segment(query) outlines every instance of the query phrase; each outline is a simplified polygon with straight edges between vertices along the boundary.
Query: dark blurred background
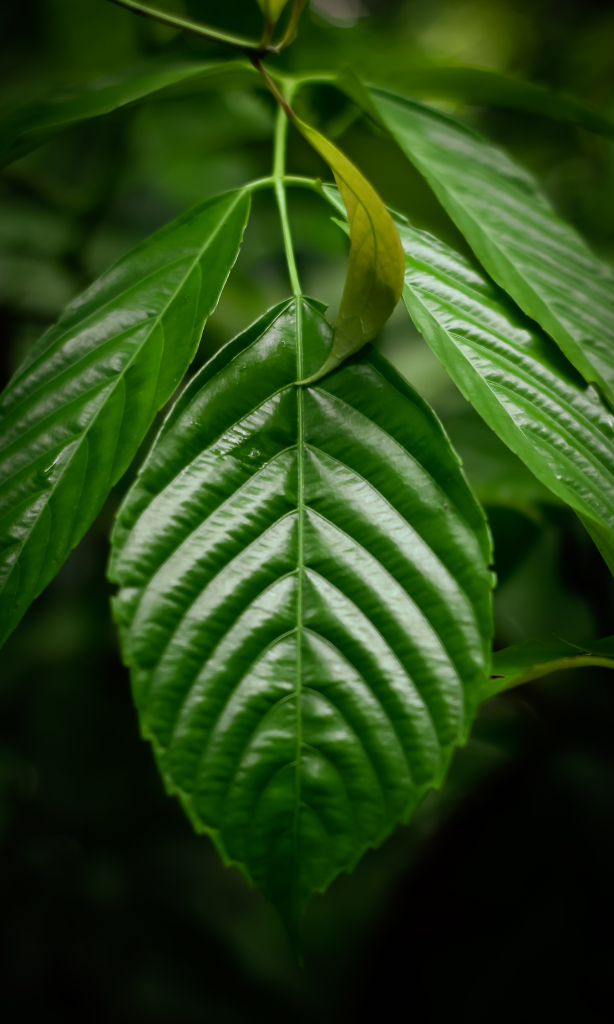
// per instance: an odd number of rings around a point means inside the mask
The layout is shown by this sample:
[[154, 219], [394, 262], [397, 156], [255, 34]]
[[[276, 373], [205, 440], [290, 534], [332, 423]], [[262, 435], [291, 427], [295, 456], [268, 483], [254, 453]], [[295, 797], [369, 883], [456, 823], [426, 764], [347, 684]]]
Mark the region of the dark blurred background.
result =
[[[387, 1020], [611, 1021], [614, 990], [614, 677], [599, 669], [562, 674], [488, 702], [441, 793], [429, 796], [415, 819], [311, 904], [304, 926], [305, 968], [296, 967], [275, 912], [231, 869], [222, 868], [208, 839], [195, 837], [177, 802], [165, 797], [149, 748], [141, 741], [109, 611], [108, 533], [132, 469], [48, 590], [34, 605], [0, 656], [0, 1010], [7, 1023], [32, 1017], [61, 1022], [338, 1022]], [[270, 171], [273, 106], [265, 93], [190, 91], [138, 105], [72, 130], [6, 169], [0, 179], [0, 312], [2, 384], [69, 299], [139, 240], [196, 201]], [[375, 80], [431, 60], [467, 63], [519, 75], [569, 94], [614, 118], [614, 5], [595, 0], [311, 0], [297, 41], [277, 63], [289, 69], [353, 66]], [[578, 520], [547, 493], [471, 411], [399, 308], [385, 330], [380, 346], [439, 412], [487, 509], [496, 543], [496, 644], [503, 647], [531, 637], [584, 640], [614, 633], [613, 582]], [[229, 55], [99, 0], [30, 0], [0, 5], [0, 103], [9, 106], [120, 71], [150, 57]], [[525, 113], [464, 106], [452, 99], [435, 105], [475, 124], [537, 174], [553, 202], [605, 259], [614, 262], [614, 144], [582, 130]], [[302, 109], [351, 155], [389, 203], [463, 251], [467, 248], [429, 190], [389, 140], [376, 136], [352, 103], [328, 87], [306, 90]], [[258, 193], [240, 260], [204, 336], [195, 367], [288, 291], [280, 234], [269, 194]], [[346, 241], [317, 197], [296, 191], [291, 194], [291, 213], [304, 289], [336, 307], [345, 275]], [[259, 33], [260, 15], [255, 0], [164, 0], [164, 7], [247, 33]], [[331, 175], [294, 132], [289, 147], [290, 172]]]

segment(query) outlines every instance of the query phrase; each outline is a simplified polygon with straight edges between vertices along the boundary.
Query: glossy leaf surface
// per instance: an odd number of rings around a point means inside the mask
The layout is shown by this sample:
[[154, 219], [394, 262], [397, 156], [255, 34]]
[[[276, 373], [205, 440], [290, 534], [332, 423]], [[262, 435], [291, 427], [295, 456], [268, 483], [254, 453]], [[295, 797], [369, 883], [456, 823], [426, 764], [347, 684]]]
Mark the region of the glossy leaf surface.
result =
[[210, 832], [225, 862], [236, 864], [275, 903], [292, 928], [313, 892], [323, 890], [338, 873], [352, 868], [367, 847], [379, 844], [398, 820], [406, 820], [427, 788], [441, 783], [454, 746], [466, 737], [489, 665], [491, 627], [489, 537], [484, 518], [461, 473], [457, 459], [431, 410], [379, 354], [370, 349], [312, 388], [297, 388], [292, 381], [321, 365], [331, 344], [332, 329], [313, 299], [280, 304], [217, 354], [190, 383], [168, 418], [117, 518], [110, 574], [121, 588], [113, 606], [144, 735], [153, 742], [168, 791], [178, 795], [197, 830]]
[[309, 380], [315, 380], [334, 369], [378, 335], [397, 305], [403, 288], [404, 257], [397, 230], [391, 216], [372, 186], [346, 156], [327, 139], [310, 126], [295, 117], [294, 122], [301, 132], [332, 169], [348, 218], [350, 242], [350, 251], [347, 276], [336, 323], [331, 351], [325, 363]]
[[155, 415], [177, 388], [196, 350], [206, 318], [214, 308], [237, 255], [249, 210], [249, 194], [239, 190], [210, 200], [163, 228], [129, 253], [69, 306], [58, 322], [34, 346], [0, 398], [0, 641], [6, 638], [36, 596], [43, 590], [96, 516], [111, 487], [128, 467]]
[[493, 656], [492, 675], [484, 684], [482, 700], [485, 700], [503, 691], [545, 676], [557, 671], [585, 667], [603, 667], [614, 669], [614, 636], [584, 645], [573, 644], [565, 641], [545, 642], [533, 640], [496, 652]]
[[248, 61], [173, 63], [152, 61], [124, 74], [95, 81], [85, 89], [77, 90], [11, 110], [0, 119], [0, 167], [18, 159], [60, 133], [86, 120], [103, 115], [148, 97], [192, 83], [202, 88], [241, 88], [259, 81], [259, 75]]
[[485, 269], [514, 299], [522, 309], [547, 331], [586, 380], [600, 383], [614, 406], [614, 277], [607, 266], [595, 257], [573, 229], [556, 215], [538, 189], [533, 178], [487, 140], [452, 119], [412, 101], [381, 89], [369, 90], [380, 115], [400, 146], [428, 181], [436, 195], [469, 242]]
[[428, 234], [415, 230], [399, 218], [397, 222], [406, 255], [404, 298], [412, 319], [461, 391], [497, 435], [514, 451], [541, 482], [582, 516], [585, 524], [602, 532], [605, 543], [614, 544], [614, 417], [593, 386], [587, 385], [549, 337], [523, 315], [513, 302], [482, 272], [449, 247]]

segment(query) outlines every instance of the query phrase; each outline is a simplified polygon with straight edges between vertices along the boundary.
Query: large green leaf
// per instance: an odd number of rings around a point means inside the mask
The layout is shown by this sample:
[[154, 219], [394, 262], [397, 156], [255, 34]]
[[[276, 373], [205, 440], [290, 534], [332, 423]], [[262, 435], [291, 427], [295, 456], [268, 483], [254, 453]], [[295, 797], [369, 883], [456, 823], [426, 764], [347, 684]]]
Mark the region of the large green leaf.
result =
[[614, 417], [596, 390], [582, 379], [553, 342], [537, 325], [527, 319], [509, 298], [464, 257], [430, 235], [414, 229], [399, 216], [396, 220], [406, 255], [404, 300], [416, 325], [460, 389], [496, 434], [517, 454], [539, 480], [580, 514], [587, 526], [603, 535], [595, 538], [610, 565], [614, 567]]
[[110, 576], [122, 586], [114, 605], [144, 735], [152, 741], [168, 791], [178, 795], [197, 830], [209, 832], [226, 862], [235, 864], [274, 901], [292, 928], [312, 892], [323, 890], [340, 871], [351, 869], [366, 848], [381, 842], [398, 820], [406, 820], [427, 788], [441, 784], [454, 746], [465, 739], [488, 667], [491, 628], [489, 538], [484, 518], [461, 473], [457, 459], [431, 409], [371, 347], [311, 388], [296, 388], [292, 381], [320, 367], [332, 343], [332, 329], [313, 299], [279, 305], [217, 354], [190, 383], [168, 418], [119, 515], [114, 532]]
[[543, 677], [555, 672], [572, 668], [593, 667], [605, 667], [614, 670], [614, 636], [584, 645], [573, 644], [562, 640], [550, 642], [530, 640], [518, 645], [496, 652], [493, 657], [492, 674], [484, 683], [482, 694], [482, 701], [503, 691]]
[[470, 129], [418, 103], [374, 87], [369, 91], [379, 114], [405, 153], [423, 174], [472, 247], [486, 270], [553, 338], [586, 379], [601, 384], [614, 407], [614, 278], [610, 270], [593, 255], [574, 230], [557, 216], [540, 193], [532, 177], [495, 146]]
[[10, 633], [34, 598], [42, 591], [94, 519], [110, 489], [129, 465], [154, 417], [179, 384], [195, 352], [207, 316], [214, 309], [239, 248], [249, 210], [250, 194], [242, 190], [219, 196], [186, 213], [135, 248], [68, 307], [56, 325], [42, 335], [0, 398], [0, 643]]
[[174, 63], [153, 61], [120, 75], [96, 80], [87, 87], [58, 95], [8, 111], [0, 119], [0, 167], [18, 159], [60, 133], [90, 118], [100, 116], [160, 92], [174, 90], [187, 83], [193, 83], [200, 88], [241, 88], [260, 80], [255, 68], [247, 61]]

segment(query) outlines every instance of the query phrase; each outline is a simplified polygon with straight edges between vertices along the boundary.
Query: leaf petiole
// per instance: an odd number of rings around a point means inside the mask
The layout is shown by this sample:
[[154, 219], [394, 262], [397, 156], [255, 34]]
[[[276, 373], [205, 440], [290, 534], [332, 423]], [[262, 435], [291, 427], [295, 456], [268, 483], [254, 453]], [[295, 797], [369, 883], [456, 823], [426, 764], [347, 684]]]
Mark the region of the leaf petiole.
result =
[[[312, 178], [304, 176], [294, 175], [283, 175], [282, 181], [285, 186], [290, 186], [303, 187], [316, 192], [329, 202], [331, 201], [326, 193], [323, 183], [320, 178]], [[254, 181], [244, 186], [245, 190], [255, 191], [275, 186], [276, 178], [272, 175]]]
[[296, 90], [296, 83], [286, 83], [284, 92], [279, 94], [280, 104], [277, 114], [275, 133], [273, 168], [273, 181], [282, 229], [286, 257], [293, 295], [298, 298], [301, 294], [301, 290], [295, 258], [287, 208], [285, 172], [288, 121], [286, 114]]

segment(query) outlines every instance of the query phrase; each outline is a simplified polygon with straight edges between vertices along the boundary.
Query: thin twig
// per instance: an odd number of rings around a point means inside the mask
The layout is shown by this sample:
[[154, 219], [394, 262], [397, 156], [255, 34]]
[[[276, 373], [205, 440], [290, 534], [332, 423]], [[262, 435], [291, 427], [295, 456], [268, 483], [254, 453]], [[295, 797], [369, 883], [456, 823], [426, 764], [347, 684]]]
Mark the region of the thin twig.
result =
[[268, 53], [277, 53], [277, 50], [268, 46], [262, 47], [259, 41], [211, 27], [193, 19], [162, 10], [140, 0], [108, 0], [136, 14], [148, 17], [180, 30], [184, 30], [213, 41], [229, 45], [247, 54], [259, 54], [263, 56]]

